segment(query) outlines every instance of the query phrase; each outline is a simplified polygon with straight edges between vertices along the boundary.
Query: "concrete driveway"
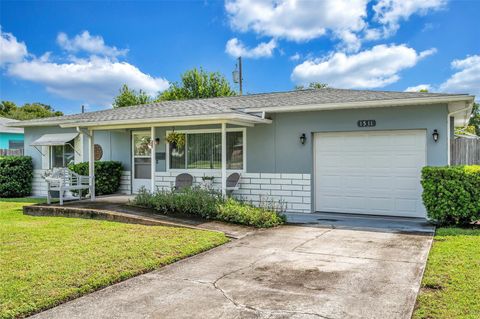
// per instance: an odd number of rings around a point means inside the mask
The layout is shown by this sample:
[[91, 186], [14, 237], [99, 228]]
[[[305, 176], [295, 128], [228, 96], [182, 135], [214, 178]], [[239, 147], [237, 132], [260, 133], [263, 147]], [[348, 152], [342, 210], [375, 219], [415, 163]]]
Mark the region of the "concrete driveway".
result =
[[396, 233], [391, 231], [372, 231], [299, 226], [284, 226], [278, 228], [260, 231], [212, 250], [144, 275], [134, 278], [64, 304], [35, 316], [37, 318], [410, 318], [414, 305], [432, 239], [430, 235]]

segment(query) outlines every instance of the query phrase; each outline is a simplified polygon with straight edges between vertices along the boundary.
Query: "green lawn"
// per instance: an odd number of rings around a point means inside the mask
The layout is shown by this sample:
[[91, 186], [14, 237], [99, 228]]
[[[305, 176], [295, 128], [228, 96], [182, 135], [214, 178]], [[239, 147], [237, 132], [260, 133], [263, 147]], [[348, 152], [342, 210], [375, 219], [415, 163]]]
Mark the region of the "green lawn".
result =
[[28, 199], [14, 200], [0, 200], [0, 318], [21, 317], [51, 307], [68, 300], [139, 274], [147, 272], [164, 265], [222, 244], [229, 240], [221, 233], [179, 228], [138, 225], [83, 219], [52, 217], [41, 217], [23, 216], [22, 206], [35, 200]]
[[417, 308], [412, 318], [480, 318], [480, 230], [473, 230], [454, 228], [439, 228], [436, 233], [422, 283], [422, 288], [417, 301]]

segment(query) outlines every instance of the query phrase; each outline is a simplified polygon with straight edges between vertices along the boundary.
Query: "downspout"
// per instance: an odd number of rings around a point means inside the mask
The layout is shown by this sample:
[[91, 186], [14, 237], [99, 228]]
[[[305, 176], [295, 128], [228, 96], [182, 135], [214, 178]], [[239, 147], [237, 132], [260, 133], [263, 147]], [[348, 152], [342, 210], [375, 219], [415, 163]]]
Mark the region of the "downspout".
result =
[[[450, 134], [451, 136], [450, 127], [450, 117], [455, 114], [463, 111], [467, 111], [471, 106], [474, 103], [469, 103], [467, 107], [448, 113], [447, 118], [447, 165], [449, 166], [451, 165], [450, 160], [451, 162], [451, 147]], [[468, 124], [468, 121], [465, 126], [465, 128]]]

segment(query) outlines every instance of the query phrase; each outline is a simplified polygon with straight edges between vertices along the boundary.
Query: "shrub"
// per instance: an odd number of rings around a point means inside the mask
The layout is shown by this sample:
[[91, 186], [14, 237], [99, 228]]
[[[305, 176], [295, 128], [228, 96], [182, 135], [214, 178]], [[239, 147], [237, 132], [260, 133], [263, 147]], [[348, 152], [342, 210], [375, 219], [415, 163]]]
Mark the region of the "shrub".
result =
[[249, 204], [238, 201], [232, 198], [229, 198], [218, 207], [217, 219], [229, 222], [260, 227], [270, 227], [277, 226], [285, 222], [284, 216], [275, 212], [275, 211], [253, 206]]
[[[123, 168], [121, 163], [116, 161], [96, 161], [94, 165], [95, 183], [95, 194], [100, 195], [113, 194], [119, 189], [121, 180], [121, 176]], [[69, 169], [81, 175], [89, 175], [89, 162], [83, 162], [81, 163], [69, 165]]]
[[467, 224], [480, 219], [480, 166], [475, 166], [432, 167], [424, 167], [422, 171], [422, 181], [423, 191], [422, 198], [428, 213], [428, 217], [443, 225], [458, 225]]
[[0, 197], [22, 197], [30, 195], [32, 187], [33, 167], [32, 158], [28, 156], [6, 156], [4, 157], [0, 157]]
[[272, 227], [284, 223], [283, 216], [270, 209], [255, 207], [249, 204], [240, 202], [232, 198], [225, 200], [220, 194], [197, 187], [188, 188], [180, 192], [170, 191], [158, 191], [153, 194], [142, 188], [138, 195], [134, 198], [133, 203], [135, 205], [151, 208], [163, 214], [185, 214], [209, 219], [213, 219], [258, 227]]

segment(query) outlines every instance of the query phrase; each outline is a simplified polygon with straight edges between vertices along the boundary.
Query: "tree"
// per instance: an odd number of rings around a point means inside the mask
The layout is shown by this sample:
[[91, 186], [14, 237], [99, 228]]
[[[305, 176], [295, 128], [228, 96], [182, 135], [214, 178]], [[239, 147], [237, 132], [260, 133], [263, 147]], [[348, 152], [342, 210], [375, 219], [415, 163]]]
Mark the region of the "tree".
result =
[[181, 83], [176, 82], [171, 84], [171, 86], [165, 91], [160, 93], [157, 98], [157, 101], [174, 100], [179, 100], [199, 98], [206, 98], [236, 95], [235, 91], [231, 88], [229, 83], [223, 75], [217, 72], [207, 72], [201, 68], [199, 69], [195, 68], [187, 71], [181, 75]]
[[472, 127], [472, 130], [475, 135], [480, 136], [480, 104], [476, 103], [474, 103], [472, 112], [472, 116], [469, 121], [469, 127]]
[[20, 120], [28, 120], [32, 119], [50, 117], [57, 116], [61, 116], [64, 114], [59, 111], [55, 111], [51, 106], [41, 103], [27, 103], [22, 106], [17, 106], [14, 102], [8, 101], [2, 101], [0, 104], [0, 116], [13, 119]]
[[303, 85], [297, 85], [293, 88], [296, 90], [314, 89], [320, 89], [327, 88], [329, 84], [317, 82], [312, 82], [310, 83], [309, 83], [308, 87], [306, 87]]
[[428, 89], [424, 88], [422, 89], [420, 89], [419, 92], [423, 93], [427, 93], [430, 91]]
[[115, 97], [112, 104], [114, 108], [130, 106], [146, 104], [151, 103], [152, 101], [151, 97], [144, 91], [140, 89], [138, 92], [134, 89], [130, 89], [125, 83], [119, 91], [119, 95]]
[[466, 133], [473, 134], [480, 136], [480, 104], [474, 102], [471, 117], [467, 126], [468, 127], [456, 127], [455, 130], [455, 134], [461, 135]]

